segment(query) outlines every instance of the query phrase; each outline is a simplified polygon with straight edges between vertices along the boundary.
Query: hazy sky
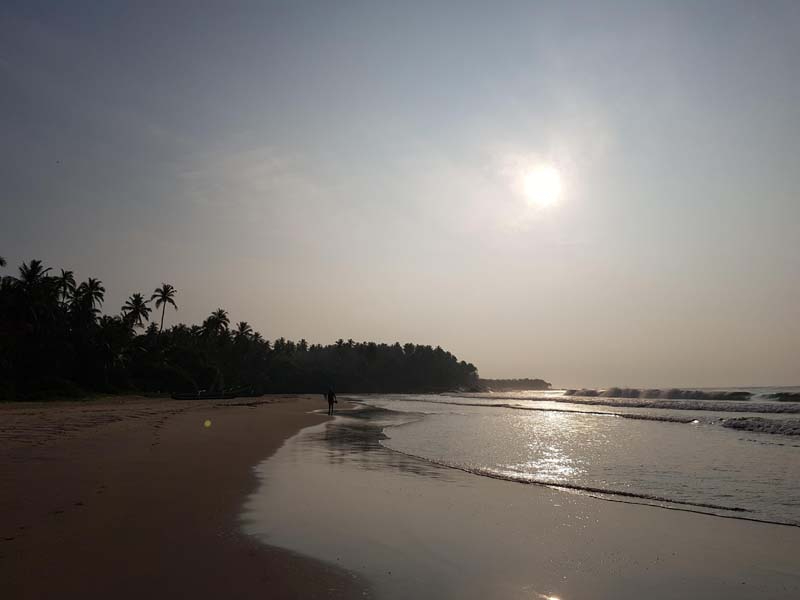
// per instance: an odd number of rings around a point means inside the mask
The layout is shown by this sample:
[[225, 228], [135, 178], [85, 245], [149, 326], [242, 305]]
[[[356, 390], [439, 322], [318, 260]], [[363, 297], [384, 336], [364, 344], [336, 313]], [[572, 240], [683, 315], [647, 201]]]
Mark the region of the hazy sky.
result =
[[[325, 342], [346, 338], [439, 344], [478, 366], [482, 376], [539, 376], [562, 386], [800, 384], [800, 2], [214, 2], [25, 2], [0, 6], [0, 254], [9, 260], [6, 274], [31, 257], [102, 279], [107, 289], [106, 311], [116, 312], [129, 294], [168, 282], [177, 286], [179, 313], [168, 313], [168, 322], [198, 322], [219, 305], [266, 336]], [[520, 185], [525, 171], [543, 163], [560, 171], [564, 190], [555, 206], [531, 206]]]

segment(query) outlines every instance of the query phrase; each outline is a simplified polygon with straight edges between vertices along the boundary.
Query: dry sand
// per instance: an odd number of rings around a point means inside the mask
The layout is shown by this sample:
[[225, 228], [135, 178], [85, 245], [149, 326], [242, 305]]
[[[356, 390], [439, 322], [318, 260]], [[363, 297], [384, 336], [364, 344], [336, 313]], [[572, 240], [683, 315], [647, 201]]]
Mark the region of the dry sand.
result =
[[365, 588], [353, 575], [316, 561], [265, 546], [239, 532], [239, 512], [244, 498], [256, 486], [252, 467], [280, 447], [284, 440], [305, 426], [321, 422], [328, 417], [307, 413], [324, 405], [321, 398], [266, 397], [252, 401], [210, 401], [188, 402], [130, 397], [88, 402], [47, 404], [25, 403], [0, 405], [0, 577], [3, 598], [143, 598], [147, 597], [280, 598], [340, 598], [361, 596]]

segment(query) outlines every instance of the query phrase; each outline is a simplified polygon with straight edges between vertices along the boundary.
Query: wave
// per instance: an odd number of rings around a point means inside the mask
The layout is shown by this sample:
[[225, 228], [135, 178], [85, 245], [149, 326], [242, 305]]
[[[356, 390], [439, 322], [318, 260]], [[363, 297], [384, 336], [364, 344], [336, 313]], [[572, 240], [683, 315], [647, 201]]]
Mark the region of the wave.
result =
[[701, 400], [667, 400], [636, 398], [621, 398], [562, 396], [534, 397], [520, 398], [515, 396], [482, 395], [470, 397], [492, 400], [513, 400], [544, 401], [595, 406], [614, 406], [628, 408], [634, 408], [705, 411], [758, 413], [775, 414], [800, 414], [800, 402], [751, 402], [731, 401], [727, 402], [716, 400], [707, 401]]
[[800, 419], [767, 419], [760, 417], [738, 417], [723, 420], [721, 424], [724, 427], [739, 430], [771, 434], [775, 434], [791, 436], [800, 436]]
[[739, 401], [750, 400], [752, 393], [745, 391], [714, 391], [686, 390], [675, 388], [665, 389], [645, 389], [612, 387], [604, 390], [590, 389], [575, 390], [575, 389], [566, 390], [563, 396], [622, 398], [635, 398], [681, 400], [710, 400]]
[[800, 393], [794, 392], [779, 392], [775, 393], [766, 394], [766, 398], [774, 400], [781, 402], [800, 402]]
[[751, 402], [744, 403], [736, 401], [732, 402], [718, 401], [688, 400], [669, 400], [625, 399], [616, 398], [612, 399], [567, 397], [547, 399], [557, 402], [591, 405], [618, 406], [630, 408], [648, 408], [661, 409], [730, 412], [765, 413], [775, 414], [786, 413], [800, 413], [800, 403], [786, 403], [782, 404], [762, 402], [755, 403]]
[[409, 402], [426, 402], [458, 406], [466, 406], [486, 408], [497, 408], [535, 412], [545, 412], [568, 413], [582, 415], [594, 415], [623, 418], [627, 419], [679, 423], [688, 424], [698, 422], [694, 418], [670, 416], [648, 415], [629, 413], [618, 413], [603, 411], [579, 410], [573, 410], [553, 408], [535, 407], [527, 407], [503, 403], [490, 404], [478, 403], [422, 400], [404, 398], [403, 400]]
[[[715, 516], [787, 526], [800, 527], [799, 523], [762, 519], [745, 515], [754, 513], [751, 509], [740, 507], [672, 499], [651, 494], [581, 485], [564, 482], [555, 482], [479, 467], [459, 465], [419, 455], [394, 448], [381, 439], [380, 444], [388, 450], [438, 466], [488, 478], [516, 483], [543, 486], [586, 494], [599, 499], [624, 502], [626, 500], [617, 500], [613, 497], [628, 499], [634, 503], [666, 509], [693, 512]], [[736, 514], [723, 514], [707, 511], [723, 511]], [[663, 504], [651, 504], [651, 502], [661, 503]]]
[[[635, 413], [622, 413], [606, 411], [582, 410], [573, 410], [548, 407], [528, 407], [505, 403], [484, 404], [486, 403], [404, 398], [405, 402], [415, 402], [486, 408], [492, 408], [536, 412], [549, 412], [612, 417], [635, 420], [687, 424], [695, 424], [700, 422], [697, 418], [668, 415], [654, 415]], [[573, 398], [549, 398], [548, 401], [591, 405], [620, 406], [627, 408], [680, 408], [684, 410], [742, 412], [787, 413], [800, 412], [790, 405], [762, 404], [749, 404], [750, 410], [736, 410], [742, 405], [734, 404], [730, 409], [727, 405], [720, 407], [718, 402], [712, 407], [701, 407], [694, 403], [687, 406], [682, 401], [680, 407], [667, 406], [661, 401], [658, 406], [652, 403], [626, 402], [605, 403], [600, 400]], [[800, 419], [770, 419], [759, 417], [738, 417], [734, 418], [703, 420], [707, 424], [716, 424], [727, 428], [766, 434], [792, 436], [800, 436]]]

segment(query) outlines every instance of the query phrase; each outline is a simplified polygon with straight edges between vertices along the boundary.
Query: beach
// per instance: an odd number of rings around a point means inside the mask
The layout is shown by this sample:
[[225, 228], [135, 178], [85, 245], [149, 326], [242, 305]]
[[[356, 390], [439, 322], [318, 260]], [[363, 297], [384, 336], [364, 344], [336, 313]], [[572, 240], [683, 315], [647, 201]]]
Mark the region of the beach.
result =
[[239, 513], [243, 500], [256, 486], [252, 468], [303, 427], [323, 422], [327, 417], [308, 413], [324, 405], [321, 398], [275, 396], [227, 401], [180, 401], [131, 397], [64, 403], [12, 403], [0, 405], [0, 573], [4, 598], [83, 598], [204, 597], [343, 598], [360, 597], [365, 588], [352, 574], [324, 563], [266, 545], [240, 532]]
[[800, 76], [800, 2], [524, 2], [9, 2], [0, 7], [0, 49], [3, 179], [0, 227], [0, 600], [364, 599], [393, 600], [800, 600]]
[[[799, 527], [715, 514], [700, 514], [708, 508], [678, 502], [662, 503], [642, 498], [594, 494], [529, 484], [462, 467], [479, 456], [489, 459], [487, 440], [496, 438], [503, 448], [520, 447], [511, 432], [526, 423], [529, 443], [541, 441], [550, 449], [573, 438], [564, 421], [591, 425], [591, 435], [580, 437], [569, 455], [545, 463], [551, 467], [574, 466], [581, 447], [598, 457], [589, 440], [602, 434], [601, 421], [649, 432], [662, 427], [665, 436], [711, 433], [693, 424], [598, 416], [596, 412], [571, 414], [455, 404], [448, 397], [342, 398], [336, 418], [326, 417], [323, 397], [271, 396], [252, 399], [187, 401], [125, 397], [86, 402], [0, 405], [0, 576], [6, 598], [268, 597], [273, 598], [493, 598], [497, 599], [650, 598], [796, 598], [800, 592]], [[447, 464], [462, 455], [436, 455], [438, 444], [449, 452], [477, 447], [481, 452]], [[448, 426], [464, 433], [453, 439]], [[718, 435], [740, 435], [723, 429]]]

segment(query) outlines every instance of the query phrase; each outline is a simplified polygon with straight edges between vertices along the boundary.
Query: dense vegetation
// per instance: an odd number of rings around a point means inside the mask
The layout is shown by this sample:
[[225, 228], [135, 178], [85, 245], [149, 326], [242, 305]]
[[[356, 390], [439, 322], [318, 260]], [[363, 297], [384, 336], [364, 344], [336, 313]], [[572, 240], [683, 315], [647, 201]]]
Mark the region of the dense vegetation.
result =
[[[163, 321], [166, 309], [177, 310], [175, 288], [163, 283], [148, 299], [141, 293], [132, 294], [116, 316], [100, 314], [106, 291], [100, 281], [92, 277], [77, 285], [72, 271], [54, 272], [35, 259], [20, 266], [18, 275], [0, 278], [0, 400], [78, 396], [88, 392], [119, 392], [164, 393], [236, 390], [244, 394], [271, 392], [320, 392], [332, 386], [339, 392], [405, 392], [436, 391], [474, 387], [477, 380], [476, 368], [438, 347], [396, 343], [392, 345], [341, 340], [328, 346], [278, 339], [271, 343], [243, 321], [232, 327], [226, 310], [216, 309], [200, 326], [179, 324], [164, 330]], [[149, 322], [154, 307], [157, 321]]]

